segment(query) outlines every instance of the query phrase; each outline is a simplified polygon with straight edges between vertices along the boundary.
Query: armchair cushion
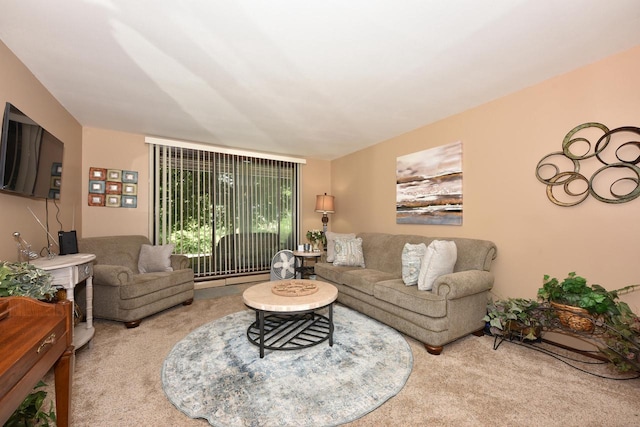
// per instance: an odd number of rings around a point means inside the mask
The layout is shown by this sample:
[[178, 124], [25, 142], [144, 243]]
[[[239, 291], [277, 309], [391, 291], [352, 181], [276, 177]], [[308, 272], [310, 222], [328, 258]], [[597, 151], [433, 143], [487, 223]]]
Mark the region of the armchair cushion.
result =
[[141, 245], [138, 264], [138, 269], [140, 273], [161, 272], [173, 271], [171, 264], [171, 255], [175, 247], [173, 244], [162, 245], [154, 246], [146, 244]]

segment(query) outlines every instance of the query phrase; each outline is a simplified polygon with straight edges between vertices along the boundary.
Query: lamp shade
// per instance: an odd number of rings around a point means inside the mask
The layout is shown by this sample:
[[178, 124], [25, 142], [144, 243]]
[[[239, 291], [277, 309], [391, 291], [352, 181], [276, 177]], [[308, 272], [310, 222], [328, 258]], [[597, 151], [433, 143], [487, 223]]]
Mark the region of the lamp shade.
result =
[[316, 202], [315, 211], [323, 213], [334, 213], [334, 196], [328, 195], [326, 193], [323, 195], [316, 195]]

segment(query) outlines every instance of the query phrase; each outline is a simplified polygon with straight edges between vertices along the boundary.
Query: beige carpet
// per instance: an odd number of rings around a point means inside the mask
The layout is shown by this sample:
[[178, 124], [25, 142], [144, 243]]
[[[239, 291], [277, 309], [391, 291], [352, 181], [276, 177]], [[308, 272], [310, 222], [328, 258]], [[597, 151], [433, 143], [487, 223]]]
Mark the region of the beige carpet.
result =
[[[404, 389], [376, 410], [349, 425], [356, 426], [634, 426], [640, 425], [640, 380], [620, 381], [598, 378], [578, 371], [552, 358], [531, 350], [504, 342], [497, 351], [492, 350], [493, 338], [469, 336], [446, 346], [441, 356], [430, 356], [421, 344], [411, 339], [407, 339], [413, 351], [414, 368]], [[168, 402], [162, 389], [160, 374], [163, 360], [174, 345], [196, 327], [233, 312], [246, 309], [238, 295], [196, 301], [190, 306], [179, 306], [144, 320], [138, 328], [127, 330], [120, 323], [95, 320], [96, 332], [92, 345], [77, 351], [74, 380], [72, 421], [74, 426], [208, 426], [207, 421], [190, 419]], [[53, 377], [50, 373], [46, 378], [52, 396]]]

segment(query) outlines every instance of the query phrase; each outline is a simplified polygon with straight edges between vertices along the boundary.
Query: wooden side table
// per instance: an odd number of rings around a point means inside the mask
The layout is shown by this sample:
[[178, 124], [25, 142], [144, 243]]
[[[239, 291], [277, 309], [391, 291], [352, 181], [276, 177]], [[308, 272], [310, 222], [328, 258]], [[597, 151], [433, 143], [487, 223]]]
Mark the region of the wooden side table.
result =
[[309, 275], [314, 273], [313, 265], [305, 265], [305, 260], [309, 260], [313, 259], [315, 264], [318, 260], [322, 253], [321, 251], [311, 251], [307, 252], [303, 251], [293, 251], [293, 255], [295, 256], [296, 260], [296, 278], [298, 278], [298, 273], [300, 279], [305, 279], [305, 274], [308, 278]]
[[73, 345], [77, 349], [91, 341], [95, 332], [92, 322], [93, 291], [92, 287], [93, 267], [93, 262], [96, 257], [94, 254], [85, 254], [80, 253], [68, 255], [58, 256], [51, 259], [45, 258], [41, 258], [31, 261], [33, 265], [50, 273], [53, 277], [53, 285], [60, 286], [66, 290], [67, 294], [67, 299], [73, 303], [74, 299], [74, 287], [86, 279], [86, 322], [79, 323], [73, 330]]
[[0, 425], [4, 425], [6, 421], [49, 370], [54, 366], [57, 426], [62, 427], [70, 426], [70, 415], [72, 388], [72, 368], [74, 361], [74, 349], [71, 343], [71, 337], [73, 321], [72, 304], [66, 300], [56, 304], [44, 303], [31, 298], [15, 297], [0, 298], [0, 375]]

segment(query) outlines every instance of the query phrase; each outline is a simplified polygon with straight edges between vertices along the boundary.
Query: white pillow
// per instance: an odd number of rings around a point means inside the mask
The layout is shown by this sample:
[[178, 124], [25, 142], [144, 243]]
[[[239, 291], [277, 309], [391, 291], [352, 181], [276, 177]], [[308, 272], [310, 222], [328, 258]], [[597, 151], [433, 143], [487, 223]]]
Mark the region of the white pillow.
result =
[[421, 264], [427, 249], [426, 243], [414, 244], [406, 243], [403, 249], [401, 258], [402, 260], [402, 278], [406, 286], [417, 285], [418, 283]]
[[335, 256], [333, 264], [337, 266], [358, 266], [364, 268], [365, 265], [362, 247], [362, 238], [355, 238], [351, 239], [335, 239]]
[[427, 248], [421, 264], [418, 285], [418, 290], [431, 290], [436, 279], [443, 275], [452, 273], [457, 259], [457, 248], [454, 242], [450, 241], [434, 240]]
[[347, 238], [352, 239], [356, 237], [354, 233], [338, 233], [327, 231], [325, 235], [327, 243], [327, 255], [326, 262], [330, 263], [334, 262], [335, 256], [335, 240], [339, 238]]
[[144, 244], [141, 247], [139, 256], [138, 269], [140, 273], [172, 271], [170, 256], [173, 252], [175, 246], [171, 244], [155, 246]]

